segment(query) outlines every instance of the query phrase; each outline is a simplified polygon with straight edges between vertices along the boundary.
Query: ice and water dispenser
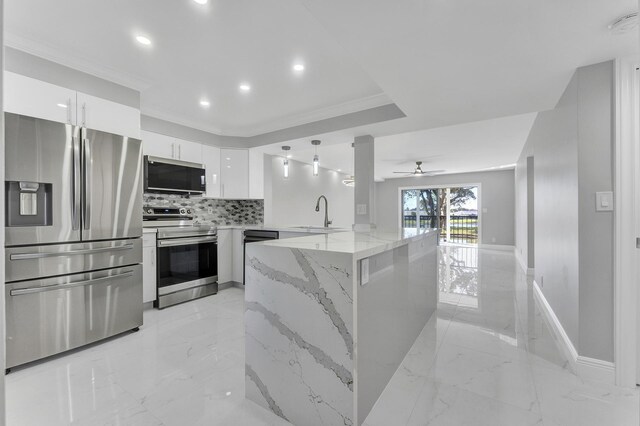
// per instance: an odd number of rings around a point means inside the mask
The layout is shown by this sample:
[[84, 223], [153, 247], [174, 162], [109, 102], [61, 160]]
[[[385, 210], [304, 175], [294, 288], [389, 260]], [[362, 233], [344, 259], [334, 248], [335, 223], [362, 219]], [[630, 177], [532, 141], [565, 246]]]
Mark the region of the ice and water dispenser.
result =
[[48, 183], [17, 181], [6, 181], [6, 227], [33, 226], [52, 226], [52, 184]]

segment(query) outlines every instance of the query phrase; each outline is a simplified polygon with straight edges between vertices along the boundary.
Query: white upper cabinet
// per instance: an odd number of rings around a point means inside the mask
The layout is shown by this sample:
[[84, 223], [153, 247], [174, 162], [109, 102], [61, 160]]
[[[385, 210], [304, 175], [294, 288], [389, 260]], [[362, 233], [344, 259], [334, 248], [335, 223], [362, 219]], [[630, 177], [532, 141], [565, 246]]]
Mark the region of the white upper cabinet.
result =
[[129, 137], [140, 138], [140, 113], [139, 109], [124, 105], [32, 78], [9, 72], [4, 72], [4, 110], [8, 112], [76, 125]]
[[221, 182], [220, 171], [220, 148], [207, 145], [202, 145], [202, 163], [204, 164], [206, 171], [206, 197], [217, 198], [221, 198], [221, 193], [220, 191], [221, 187], [220, 180]]
[[175, 145], [174, 138], [162, 134], [145, 131], [141, 131], [142, 137], [142, 142], [144, 155], [145, 155], [163, 158], [172, 158], [175, 151]]
[[264, 199], [264, 152], [255, 149], [251, 149], [249, 152], [249, 198], [254, 199]]
[[76, 124], [76, 91], [10, 72], [4, 71], [4, 111], [69, 124]]
[[175, 140], [176, 146], [175, 150], [177, 155], [175, 159], [183, 161], [192, 162], [201, 164], [203, 163], [202, 156], [202, 145], [199, 143], [177, 139]]
[[221, 149], [220, 155], [221, 157], [220, 163], [221, 185], [221, 197], [229, 199], [247, 199], [249, 195], [249, 151], [246, 149]]
[[136, 138], [140, 138], [140, 111], [135, 108], [79, 92], [77, 92], [77, 124], [84, 127], [120, 135]]
[[142, 131], [143, 149], [145, 155], [153, 156], [167, 159], [171, 159], [203, 164], [202, 151], [202, 145], [198, 143], [183, 140], [157, 133], [146, 131]]

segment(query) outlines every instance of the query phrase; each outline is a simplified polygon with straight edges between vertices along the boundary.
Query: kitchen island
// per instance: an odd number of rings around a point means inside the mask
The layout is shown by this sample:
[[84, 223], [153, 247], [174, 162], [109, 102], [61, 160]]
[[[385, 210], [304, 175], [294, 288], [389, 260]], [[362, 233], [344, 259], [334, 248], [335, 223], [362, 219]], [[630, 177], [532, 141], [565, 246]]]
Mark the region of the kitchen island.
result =
[[420, 332], [437, 307], [437, 230], [404, 229], [394, 232], [341, 232], [254, 243], [246, 247], [245, 318], [246, 344], [246, 397], [296, 425], [361, 425]]

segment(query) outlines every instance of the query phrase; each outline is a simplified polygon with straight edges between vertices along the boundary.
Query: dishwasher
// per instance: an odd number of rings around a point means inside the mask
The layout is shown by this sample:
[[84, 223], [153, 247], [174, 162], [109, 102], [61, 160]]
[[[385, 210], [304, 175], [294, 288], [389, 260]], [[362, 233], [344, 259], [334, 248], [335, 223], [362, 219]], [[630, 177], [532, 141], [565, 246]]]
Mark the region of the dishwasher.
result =
[[244, 230], [243, 249], [243, 285], [245, 284], [246, 252], [246, 244], [254, 242], [265, 241], [270, 240], [279, 239], [279, 231], [261, 230]]

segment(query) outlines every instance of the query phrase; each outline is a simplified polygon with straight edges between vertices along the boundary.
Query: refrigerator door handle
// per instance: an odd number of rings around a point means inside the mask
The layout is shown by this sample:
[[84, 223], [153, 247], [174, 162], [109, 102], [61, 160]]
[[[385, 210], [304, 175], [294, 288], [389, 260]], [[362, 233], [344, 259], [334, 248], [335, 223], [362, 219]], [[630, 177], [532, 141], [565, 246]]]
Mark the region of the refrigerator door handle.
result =
[[44, 286], [10, 290], [10, 296], [16, 296], [37, 293], [55, 290], [65, 289], [98, 283], [102, 281], [129, 277], [133, 275], [133, 271], [126, 271], [125, 273], [110, 275], [103, 277], [80, 281], [63, 284], [55, 284]]
[[8, 258], [12, 261], [19, 260], [26, 260], [56, 257], [63, 257], [73, 255], [85, 255], [116, 251], [129, 250], [134, 248], [133, 244], [129, 243], [119, 246], [114, 246], [77, 250], [72, 250], [61, 252], [30, 253], [11, 254]]
[[80, 149], [80, 145], [78, 141], [78, 137], [74, 135], [72, 139], [72, 160], [73, 166], [72, 179], [72, 183], [71, 187], [73, 192], [72, 195], [72, 229], [77, 231], [80, 227], [80, 215], [79, 217], [81, 198], [81, 181], [80, 170], [81, 166]]
[[83, 204], [82, 219], [84, 230], [89, 230], [91, 226], [91, 206], [90, 197], [91, 177], [92, 173], [91, 166], [91, 141], [83, 136]]

